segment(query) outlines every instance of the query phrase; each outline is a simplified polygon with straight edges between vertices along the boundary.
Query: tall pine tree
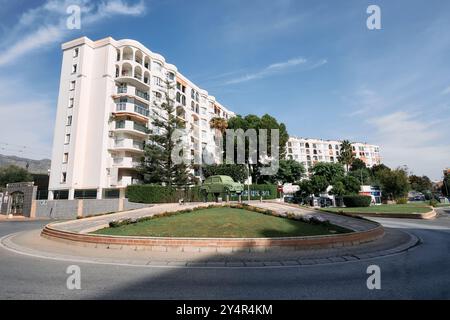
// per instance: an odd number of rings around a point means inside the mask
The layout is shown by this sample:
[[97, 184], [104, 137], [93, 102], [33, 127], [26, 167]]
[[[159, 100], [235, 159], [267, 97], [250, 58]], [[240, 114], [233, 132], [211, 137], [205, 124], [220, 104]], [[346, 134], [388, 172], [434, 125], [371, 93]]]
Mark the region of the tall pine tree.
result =
[[183, 142], [181, 138], [173, 141], [172, 137], [176, 129], [186, 130], [186, 125], [185, 121], [176, 116], [174, 99], [171, 97], [171, 93], [174, 89], [174, 85], [166, 81], [166, 90], [164, 93], [164, 100], [159, 106], [155, 101], [153, 115], [152, 127], [150, 131], [148, 143], [146, 145], [140, 168], [140, 171], [143, 177], [144, 183], [161, 184], [168, 186], [183, 186], [191, 183], [192, 177], [189, 171], [189, 167], [185, 163], [177, 164], [172, 161], [172, 154]]

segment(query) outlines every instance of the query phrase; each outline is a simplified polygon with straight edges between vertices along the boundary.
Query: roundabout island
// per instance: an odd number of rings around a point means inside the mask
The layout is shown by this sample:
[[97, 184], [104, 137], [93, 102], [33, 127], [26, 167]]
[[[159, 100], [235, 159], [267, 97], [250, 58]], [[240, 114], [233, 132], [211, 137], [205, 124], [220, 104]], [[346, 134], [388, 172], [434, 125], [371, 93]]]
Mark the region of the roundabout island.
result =
[[418, 243], [418, 239], [408, 233], [384, 229], [379, 223], [364, 219], [304, 209], [275, 202], [252, 201], [246, 204], [230, 203], [217, 204], [211, 203], [163, 204], [135, 210], [69, 221], [49, 223], [42, 230], [34, 230], [11, 235], [1, 240], [3, 246], [18, 253], [57, 260], [140, 266], [208, 268], [225, 267], [238, 268], [297, 267], [320, 264], [341, 263], [395, 254], [409, 249]]

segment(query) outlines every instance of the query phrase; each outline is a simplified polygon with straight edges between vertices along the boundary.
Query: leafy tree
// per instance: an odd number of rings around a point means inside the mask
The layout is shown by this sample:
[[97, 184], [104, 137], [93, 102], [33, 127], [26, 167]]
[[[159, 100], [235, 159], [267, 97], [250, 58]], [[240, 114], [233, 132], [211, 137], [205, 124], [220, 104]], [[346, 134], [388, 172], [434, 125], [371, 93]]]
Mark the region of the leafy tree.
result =
[[341, 164], [337, 163], [333, 163], [317, 162], [311, 169], [310, 173], [314, 176], [319, 176], [324, 177], [328, 184], [331, 185], [336, 181], [340, 180], [341, 179], [345, 176], [345, 172], [344, 168]]
[[374, 180], [375, 179], [372, 179], [371, 171], [369, 169], [365, 168], [361, 169], [355, 170], [349, 172], [348, 175], [353, 177], [357, 179], [362, 185], [371, 185]]
[[394, 170], [384, 169], [377, 171], [376, 176], [381, 185], [382, 189], [383, 196], [392, 199], [397, 200], [406, 197], [410, 187], [409, 181], [407, 173], [404, 169], [399, 168]]
[[192, 177], [189, 172], [189, 168], [185, 163], [177, 164], [172, 161], [172, 153], [182, 142], [181, 138], [174, 141], [172, 137], [176, 129], [185, 129], [185, 122], [176, 116], [174, 105], [174, 101], [170, 95], [174, 86], [166, 82], [165, 100], [159, 107], [155, 102], [155, 107], [163, 110], [162, 114], [155, 113], [154, 118], [152, 122], [153, 128], [150, 133], [149, 138], [149, 142], [145, 147], [145, 152], [141, 162], [140, 171], [145, 183], [163, 184], [169, 186], [176, 185], [180, 186], [185, 185], [191, 182]]
[[386, 170], [390, 171], [391, 169], [385, 165], [383, 164], [378, 164], [380, 165], [376, 165], [372, 166], [371, 170], [372, 174], [372, 176], [376, 177], [376, 176], [379, 171]]
[[345, 165], [346, 169], [347, 173], [348, 172], [350, 166], [353, 162], [355, 158], [353, 152], [351, 143], [347, 140], [343, 140], [341, 144], [340, 149], [340, 154], [338, 158], [339, 163]]
[[345, 187], [345, 186], [342, 181], [336, 181], [332, 186], [332, 191], [331, 189], [330, 194], [340, 197], [346, 195], [347, 195], [347, 191]]
[[298, 183], [299, 187], [299, 190], [295, 193], [296, 197], [298, 197], [303, 201], [314, 193], [313, 187], [311, 181], [306, 179], [304, 180], [303, 180]]
[[[246, 153], [245, 162], [248, 166], [254, 182], [259, 183], [269, 182], [274, 179], [274, 177], [261, 176], [261, 169], [264, 165], [261, 161], [260, 157], [262, 155], [259, 149], [260, 129], [268, 129], [266, 146], [267, 144], [267, 155], [272, 156], [270, 129], [278, 129], [280, 134], [279, 139], [279, 145], [276, 146], [279, 152], [279, 158], [284, 160], [286, 152], [286, 145], [289, 138], [286, 127], [283, 123], [279, 123], [275, 118], [267, 114], [266, 114], [261, 117], [254, 115], [248, 115], [244, 117], [239, 115], [228, 120], [228, 129], [232, 129], [234, 130], [241, 129], [245, 131], [249, 129], [255, 129], [258, 139], [256, 155], [258, 160], [256, 164], [249, 163], [249, 155], [250, 155], [248, 142], [246, 140], [245, 147]], [[237, 152], [235, 152], [235, 163], [237, 162]], [[226, 151], [226, 145], [224, 142], [224, 151]], [[235, 151], [236, 151], [237, 146], [235, 142]]]
[[0, 168], [0, 187], [6, 187], [7, 183], [26, 182], [33, 181], [33, 177], [28, 172], [28, 171], [22, 168], [15, 165], [11, 165], [4, 167]]
[[206, 165], [202, 167], [203, 171], [203, 175], [207, 178], [214, 175], [226, 175], [232, 177], [234, 181], [242, 183], [247, 179], [247, 169], [245, 165], [235, 164], [214, 164], [212, 165]]
[[299, 182], [299, 191], [296, 192], [296, 196], [302, 198], [303, 200], [307, 198], [312, 195], [316, 195], [317, 196], [321, 193], [325, 192], [328, 186], [328, 184], [325, 178], [321, 176], [314, 176], [307, 180], [306, 179]]
[[367, 169], [365, 162], [358, 158], [355, 158], [351, 164], [350, 171], [355, 171], [365, 169]]
[[432, 183], [430, 179], [426, 176], [420, 176], [412, 175], [409, 177], [409, 181], [411, 185], [411, 190], [413, 190], [424, 193], [425, 194], [431, 192], [432, 188]]
[[321, 193], [325, 192], [329, 185], [330, 185], [325, 176], [312, 176], [310, 179], [311, 186], [312, 192], [313, 194], [318, 196]]
[[266, 177], [265, 182], [275, 183], [279, 181], [286, 183], [295, 183], [300, 181], [305, 175], [306, 170], [302, 164], [294, 160], [280, 160], [279, 165], [279, 169], [276, 175]]
[[335, 181], [332, 186], [333, 187], [330, 193], [340, 197], [346, 195], [351, 195], [358, 194], [360, 190], [361, 186], [359, 180], [354, 177], [350, 175], [346, 175], [348, 176], [343, 177], [340, 179]]
[[444, 196], [449, 197], [450, 195], [450, 175], [446, 175], [443, 180], [443, 184], [441, 190], [441, 191]]
[[342, 180], [342, 182], [346, 191], [346, 195], [358, 194], [361, 188], [361, 184], [359, 180], [356, 178], [350, 175], [346, 175]]

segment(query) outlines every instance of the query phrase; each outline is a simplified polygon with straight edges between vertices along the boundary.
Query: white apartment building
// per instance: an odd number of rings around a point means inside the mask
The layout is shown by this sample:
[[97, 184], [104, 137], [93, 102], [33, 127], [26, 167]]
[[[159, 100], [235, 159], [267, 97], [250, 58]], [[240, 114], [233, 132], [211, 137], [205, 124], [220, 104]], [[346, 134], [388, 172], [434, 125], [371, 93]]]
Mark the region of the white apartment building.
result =
[[[316, 162], [321, 162], [338, 163], [341, 141], [304, 138], [296, 137], [290, 137], [287, 144], [287, 158], [295, 160], [303, 164], [307, 170], [313, 166]], [[360, 159], [366, 163], [368, 168], [381, 163], [380, 150], [379, 146], [372, 145], [365, 143], [354, 142], [356, 143], [352, 143], [352, 147], [355, 157]]]
[[[203, 148], [214, 151], [214, 131], [210, 127], [210, 119], [214, 117], [222, 117], [227, 119], [235, 115], [204, 90], [195, 85], [179, 72], [175, 66], [166, 62], [163, 56], [152, 52], [140, 43], [133, 40], [115, 40], [110, 37], [96, 41], [83, 37], [63, 44], [62, 48], [63, 54], [58, 103], [54, 134], [49, 190], [49, 199], [101, 198], [118, 197], [127, 185], [138, 183], [137, 166], [142, 156], [153, 117], [165, 117], [160, 106], [164, 99], [167, 82], [172, 83], [174, 88], [170, 93], [176, 102], [176, 115], [185, 121], [187, 130], [185, 138], [193, 157], [202, 153]], [[199, 176], [197, 169], [194, 174]]]

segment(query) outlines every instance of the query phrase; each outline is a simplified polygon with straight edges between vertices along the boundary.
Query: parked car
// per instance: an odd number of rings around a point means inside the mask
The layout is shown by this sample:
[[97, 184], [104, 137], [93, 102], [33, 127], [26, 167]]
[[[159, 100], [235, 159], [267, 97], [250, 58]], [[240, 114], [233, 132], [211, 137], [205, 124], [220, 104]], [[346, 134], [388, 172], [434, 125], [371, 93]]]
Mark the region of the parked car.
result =
[[229, 176], [219, 175], [211, 176], [206, 179], [203, 183], [200, 189], [201, 193], [205, 196], [208, 194], [214, 194], [216, 197], [220, 194], [226, 194], [235, 193], [239, 194], [243, 192], [244, 188], [243, 184], [236, 182]]

